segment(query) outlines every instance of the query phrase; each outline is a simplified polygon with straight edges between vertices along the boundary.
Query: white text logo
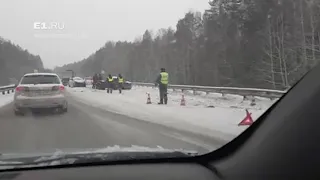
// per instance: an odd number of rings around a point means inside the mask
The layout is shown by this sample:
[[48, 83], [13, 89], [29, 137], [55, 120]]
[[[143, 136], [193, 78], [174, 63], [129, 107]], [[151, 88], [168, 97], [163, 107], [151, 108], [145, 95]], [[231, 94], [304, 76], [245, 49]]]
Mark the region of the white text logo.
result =
[[34, 22], [34, 29], [39, 30], [61, 30], [65, 28], [65, 27], [64, 23], [56, 22]]

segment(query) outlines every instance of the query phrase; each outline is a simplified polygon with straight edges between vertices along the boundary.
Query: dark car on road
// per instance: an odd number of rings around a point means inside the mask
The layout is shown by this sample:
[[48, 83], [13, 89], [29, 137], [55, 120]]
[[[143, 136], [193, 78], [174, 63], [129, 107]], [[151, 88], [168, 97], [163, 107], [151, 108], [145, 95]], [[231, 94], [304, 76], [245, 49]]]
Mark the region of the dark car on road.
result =
[[105, 90], [107, 88], [107, 84], [105, 80], [98, 80], [98, 81], [95, 86], [92, 86], [96, 88], [95, 89], [101, 90]]
[[62, 79], [62, 83], [64, 86], [68, 86], [70, 78], [66, 77], [65, 77], [63, 78]]

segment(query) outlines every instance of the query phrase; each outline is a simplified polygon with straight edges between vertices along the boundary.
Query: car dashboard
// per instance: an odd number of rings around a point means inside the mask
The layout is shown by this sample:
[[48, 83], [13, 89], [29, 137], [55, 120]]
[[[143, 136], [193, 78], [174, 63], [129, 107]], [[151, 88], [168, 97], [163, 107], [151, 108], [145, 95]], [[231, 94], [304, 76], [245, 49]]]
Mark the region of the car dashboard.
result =
[[117, 165], [95, 166], [53, 169], [48, 169], [28, 170], [24, 171], [4, 172], [0, 172], [0, 180], [27, 180], [31, 179], [62, 180], [66, 179], [71, 180], [71, 179], [80, 180], [97, 179], [101, 180], [106, 179], [126, 179], [131, 180], [135, 179], [140, 180], [144, 179], [153, 180], [161, 179], [170, 180], [175, 180], [179, 179], [184, 180], [209, 180], [219, 180], [218, 176], [216, 176], [214, 172], [207, 168], [201, 165], [194, 163], [167, 163], [163, 164], [151, 164]]

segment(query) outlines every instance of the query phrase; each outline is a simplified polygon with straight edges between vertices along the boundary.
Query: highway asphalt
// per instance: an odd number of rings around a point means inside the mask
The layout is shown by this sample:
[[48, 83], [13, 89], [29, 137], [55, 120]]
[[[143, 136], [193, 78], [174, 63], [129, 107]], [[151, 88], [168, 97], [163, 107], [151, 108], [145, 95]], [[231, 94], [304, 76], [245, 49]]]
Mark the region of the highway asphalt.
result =
[[24, 153], [47, 152], [52, 152], [58, 149], [72, 149], [79, 150], [85, 148], [100, 148], [117, 145], [122, 146], [129, 146], [134, 145], [152, 147], [160, 146], [166, 148], [193, 150], [203, 153], [211, 151], [226, 143], [218, 140], [189, 132], [174, 129], [169, 127], [147, 122], [110, 112], [106, 110], [99, 109], [75, 100], [74, 97], [68, 96], [69, 107], [68, 112], [61, 114], [54, 114], [49, 111], [35, 114], [30, 113], [23, 116], [15, 116], [13, 112], [12, 103], [0, 108], [0, 153]]

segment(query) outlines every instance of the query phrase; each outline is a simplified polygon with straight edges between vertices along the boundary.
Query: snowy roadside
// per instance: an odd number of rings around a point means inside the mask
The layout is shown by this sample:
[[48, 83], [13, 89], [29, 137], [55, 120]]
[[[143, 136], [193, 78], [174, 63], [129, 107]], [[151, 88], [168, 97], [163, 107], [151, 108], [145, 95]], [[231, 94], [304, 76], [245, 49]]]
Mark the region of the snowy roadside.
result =
[[[192, 91], [186, 91], [183, 93], [182, 92], [177, 90], [173, 91], [172, 89], [168, 89], [169, 96], [172, 101], [176, 104], [180, 104], [182, 94], [186, 95], [185, 96], [186, 102], [191, 105], [193, 106], [210, 107], [215, 106], [213, 107], [235, 108], [246, 109], [263, 110], [269, 108], [273, 103], [277, 101], [278, 100], [271, 100], [267, 98], [259, 97], [254, 97], [255, 99], [256, 104], [255, 106], [251, 106], [251, 100], [248, 96], [248, 100], [244, 101], [242, 96], [236, 95], [226, 95], [222, 96], [222, 94], [217, 93], [213, 93], [207, 94], [204, 92], [200, 92], [198, 91], [195, 96]], [[144, 94], [148, 91], [151, 95], [151, 97], [155, 97], [157, 101], [159, 99], [159, 95], [158, 88], [135, 86], [134, 85], [134, 90], [137, 91], [142, 92], [140, 93]]]
[[[174, 93], [169, 93], [169, 104], [165, 106], [156, 104], [158, 97], [158, 93], [157, 89], [151, 88], [146, 88], [134, 87], [132, 90], [124, 91], [124, 94], [120, 94], [116, 91], [112, 94], [107, 94], [106, 91], [98, 91], [87, 88], [68, 88], [68, 92], [77, 100], [98, 108], [106, 109], [113, 112], [126, 115], [135, 118], [146, 121], [160, 124], [175, 128], [221, 139], [222, 140], [229, 141], [246, 129], [248, 127], [240, 127], [237, 125], [245, 116], [245, 111], [239, 107], [248, 108], [251, 113], [254, 120], [263, 113], [268, 105], [262, 103], [264, 101], [258, 102], [256, 107], [245, 106], [251, 102], [241, 102], [242, 100], [238, 102], [231, 98], [230, 100], [225, 97], [221, 99], [216, 100], [213, 98], [206, 101], [205, 97], [186, 95], [186, 106], [180, 106], [180, 94], [175, 95]], [[146, 104], [147, 96], [147, 91], [151, 96], [151, 100], [153, 104]], [[215, 107], [213, 108], [207, 108], [208, 104]], [[230, 108], [230, 106], [234, 106], [238, 108]]]
[[10, 94], [0, 95], [0, 107], [4, 106], [12, 102], [13, 100], [13, 93]]

